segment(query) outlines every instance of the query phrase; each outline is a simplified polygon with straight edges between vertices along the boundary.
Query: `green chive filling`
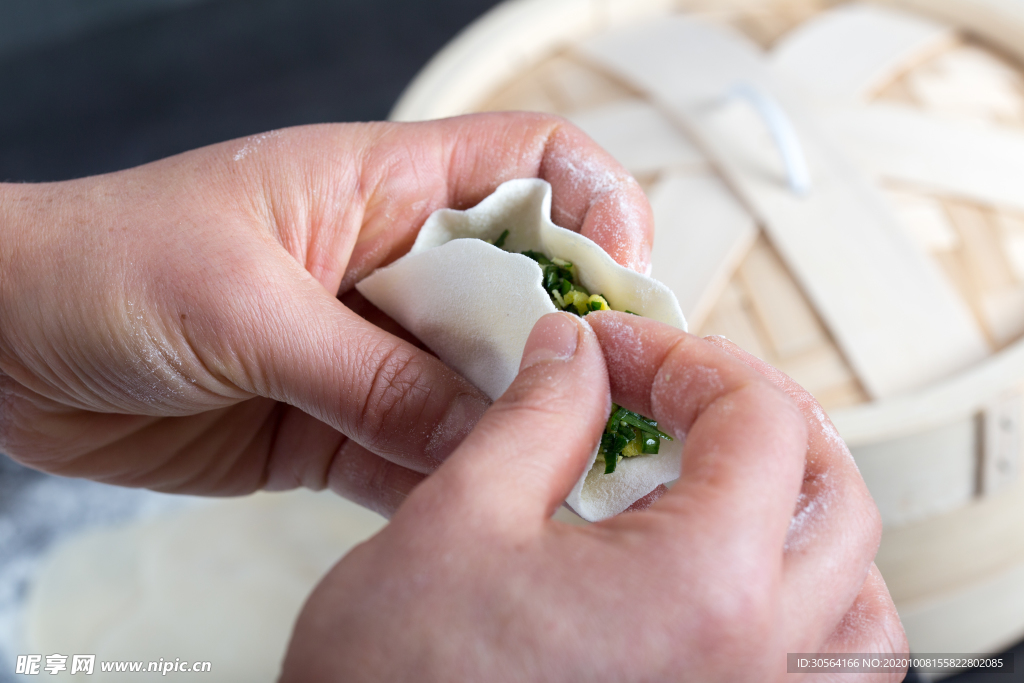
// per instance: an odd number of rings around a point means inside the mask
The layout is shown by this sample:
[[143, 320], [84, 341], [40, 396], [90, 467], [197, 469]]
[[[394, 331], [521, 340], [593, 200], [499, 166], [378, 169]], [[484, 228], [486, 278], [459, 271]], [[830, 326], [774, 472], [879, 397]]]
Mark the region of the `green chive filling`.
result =
[[605, 475], [614, 472], [618, 463], [622, 458], [648, 454], [658, 454], [661, 439], [672, 440], [670, 436], [659, 430], [655, 421], [613, 404], [610, 416], [601, 439], [598, 456], [605, 462]]
[[[613, 473], [622, 458], [658, 453], [661, 439], [672, 441], [670, 436], [659, 430], [655, 421], [613, 404], [600, 444], [598, 458], [605, 463], [605, 474]], [[582, 317], [591, 311], [612, 310], [607, 300], [601, 294], [592, 294], [580, 284], [575, 267], [571, 262], [556, 258], [548, 258], [540, 252], [528, 250], [521, 253], [537, 262], [542, 270], [542, 283], [556, 308]], [[492, 244], [502, 249], [510, 231], [506, 230]], [[632, 311], [626, 310], [629, 314], [638, 315]]]
[[[592, 311], [603, 310], [612, 310], [608, 302], [601, 294], [592, 294], [579, 282], [575, 267], [571, 262], [556, 258], [549, 259], [540, 252], [528, 250], [521, 253], [537, 262], [542, 270], [542, 283], [556, 308], [561, 311], [566, 311], [579, 316], [583, 316]], [[493, 244], [501, 248], [509, 231], [505, 231]]]
[[505, 229], [493, 244], [498, 248], [502, 248], [509, 234], [509, 230]]

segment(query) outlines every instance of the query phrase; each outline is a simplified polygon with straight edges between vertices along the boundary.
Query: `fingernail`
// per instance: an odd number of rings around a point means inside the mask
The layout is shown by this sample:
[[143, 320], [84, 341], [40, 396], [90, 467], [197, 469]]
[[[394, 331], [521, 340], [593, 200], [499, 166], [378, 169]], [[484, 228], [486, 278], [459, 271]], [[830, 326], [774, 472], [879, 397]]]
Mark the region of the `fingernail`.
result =
[[578, 324], [567, 314], [560, 313], [543, 316], [535, 325], [529, 336], [524, 349], [520, 371], [544, 361], [561, 360], [567, 360], [573, 356], [577, 348], [579, 331]]
[[440, 422], [431, 434], [430, 438], [426, 447], [426, 455], [437, 464], [443, 462], [459, 445], [481, 418], [489, 406], [487, 402], [472, 395], [460, 394], [451, 404]]

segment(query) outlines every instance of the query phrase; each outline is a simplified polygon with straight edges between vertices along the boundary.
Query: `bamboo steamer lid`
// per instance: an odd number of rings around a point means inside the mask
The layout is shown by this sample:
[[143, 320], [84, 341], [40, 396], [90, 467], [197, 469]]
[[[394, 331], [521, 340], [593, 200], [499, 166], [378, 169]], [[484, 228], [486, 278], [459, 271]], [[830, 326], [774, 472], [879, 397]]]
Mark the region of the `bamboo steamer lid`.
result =
[[[1024, 483], [1019, 475], [1024, 382], [1024, 198], [1024, 143], [1024, 7], [1011, 0], [901, 0], [871, 6], [816, 0], [508, 0], [481, 18], [442, 50], [413, 81], [391, 113], [394, 120], [421, 120], [478, 111], [518, 109], [558, 113], [578, 123], [621, 160], [647, 191], [656, 215], [655, 275], [672, 285], [666, 259], [685, 258], [672, 249], [694, 252], [683, 271], [700, 273], [676, 290], [696, 334], [722, 334], [786, 372], [816, 395], [848, 443], [882, 513], [885, 529], [878, 560], [916, 652], [981, 652], [1001, 648], [1024, 636]], [[920, 253], [881, 278], [933, 277], [949, 305], [934, 310], [940, 335], [926, 336], [911, 324], [902, 357], [885, 357], [846, 322], [871, 313], [855, 310], [859, 284], [850, 298], [815, 265], [815, 249], [827, 248], [829, 226], [788, 234], [801, 209], [777, 212], [751, 179], [732, 167], [711, 125], [671, 89], [659, 90], [658, 77], [687, 87], [685, 63], [617, 71], [613, 59], [619, 35], [633, 31], [643, 49], [666, 20], [691, 16], [737, 31], [761, 47], [775, 74], [784, 73], [801, 97], [782, 100], [805, 143], [824, 130], [822, 146], [841, 180], [866, 178], [901, 232], [894, 254]], [[963, 342], [931, 361], [932, 338], [945, 335], [949, 311], [962, 311]], [[751, 98], [764, 123], [778, 103], [755, 94]], [[688, 225], [715, 227], [715, 240], [699, 229], [680, 237]], [[899, 363], [921, 366], [901, 384]], [[931, 306], [931, 290], [919, 287], [917, 305]], [[810, 198], [828, 193], [811, 173]], [[904, 289], [891, 289], [891, 299], [899, 303]], [[818, 150], [810, 140], [812, 166]]]

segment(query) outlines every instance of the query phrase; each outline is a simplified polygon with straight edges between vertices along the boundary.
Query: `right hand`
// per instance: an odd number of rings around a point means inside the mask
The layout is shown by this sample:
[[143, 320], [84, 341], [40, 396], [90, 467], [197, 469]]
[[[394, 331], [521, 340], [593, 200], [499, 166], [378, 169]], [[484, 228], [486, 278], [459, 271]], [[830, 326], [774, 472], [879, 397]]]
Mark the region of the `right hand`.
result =
[[[872, 562], [881, 533], [878, 513], [845, 446], [812, 397], [782, 378], [767, 378], [727, 344], [702, 340], [649, 320], [617, 313], [593, 313], [584, 322], [565, 313], [542, 317], [529, 338], [519, 376], [438, 472], [412, 491], [387, 528], [344, 558], [315, 589], [298, 620], [284, 668], [283, 681], [757, 681], [788, 681], [787, 652], [906, 652], [906, 642], [891, 599]], [[579, 476], [602, 431], [612, 395], [625, 407], [657, 419], [662, 429], [686, 439], [680, 481], [649, 507], [581, 528], [550, 519]], [[841, 675], [843, 681], [902, 681], [901, 674]]]

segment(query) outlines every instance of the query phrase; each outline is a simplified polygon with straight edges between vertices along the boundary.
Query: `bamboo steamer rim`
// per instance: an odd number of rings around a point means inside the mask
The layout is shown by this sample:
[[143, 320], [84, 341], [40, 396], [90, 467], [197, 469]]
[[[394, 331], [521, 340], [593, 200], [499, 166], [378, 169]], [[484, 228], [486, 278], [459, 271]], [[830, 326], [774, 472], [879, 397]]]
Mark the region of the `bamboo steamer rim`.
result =
[[[429, 61], [402, 94], [388, 118], [398, 121], [428, 120], [467, 113], [490, 93], [517, 74], [555, 52], [592, 34], [677, 11], [688, 11], [669, 0], [505, 0], [468, 26]], [[910, 393], [834, 410], [829, 415], [850, 446], [876, 442], [928, 430], [983, 409], [995, 397], [1010, 392], [1024, 383], [1024, 337], [965, 371]], [[973, 36], [1024, 63], [1024, 4], [1010, 0], [880, 0], [880, 4], [893, 6], [935, 19]]]

